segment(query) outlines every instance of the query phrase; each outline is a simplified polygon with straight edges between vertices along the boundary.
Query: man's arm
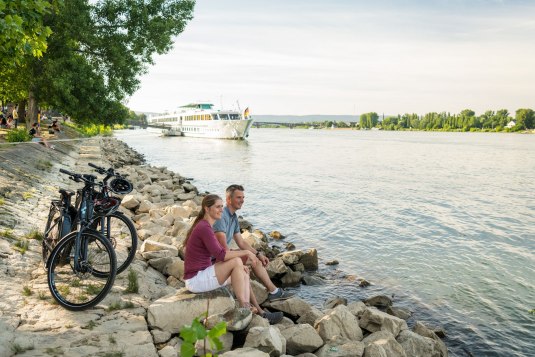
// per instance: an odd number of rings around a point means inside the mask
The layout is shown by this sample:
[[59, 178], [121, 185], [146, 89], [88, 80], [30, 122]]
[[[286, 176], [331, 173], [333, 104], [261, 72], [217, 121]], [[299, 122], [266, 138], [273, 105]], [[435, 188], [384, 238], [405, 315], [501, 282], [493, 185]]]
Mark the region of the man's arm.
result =
[[250, 245], [241, 235], [241, 233], [235, 233], [233, 237], [235, 241], [241, 250], [247, 250], [252, 252], [259, 260], [262, 264], [264, 266], [265, 266], [269, 263], [269, 259], [258, 251], [252, 247]]

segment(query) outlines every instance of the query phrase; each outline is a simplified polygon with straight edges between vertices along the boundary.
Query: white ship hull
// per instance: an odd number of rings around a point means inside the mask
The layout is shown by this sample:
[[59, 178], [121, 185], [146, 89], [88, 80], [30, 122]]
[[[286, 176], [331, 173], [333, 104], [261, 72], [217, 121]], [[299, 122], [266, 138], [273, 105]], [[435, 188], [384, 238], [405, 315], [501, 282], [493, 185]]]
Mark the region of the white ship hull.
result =
[[234, 110], [227, 111], [217, 110], [213, 109], [213, 105], [209, 103], [194, 103], [181, 107], [177, 111], [149, 117], [148, 121], [151, 126], [163, 129], [162, 134], [168, 136], [183, 136], [205, 138], [242, 140], [248, 137], [250, 127], [252, 126], [253, 119], [249, 117], [247, 108], [243, 114]]

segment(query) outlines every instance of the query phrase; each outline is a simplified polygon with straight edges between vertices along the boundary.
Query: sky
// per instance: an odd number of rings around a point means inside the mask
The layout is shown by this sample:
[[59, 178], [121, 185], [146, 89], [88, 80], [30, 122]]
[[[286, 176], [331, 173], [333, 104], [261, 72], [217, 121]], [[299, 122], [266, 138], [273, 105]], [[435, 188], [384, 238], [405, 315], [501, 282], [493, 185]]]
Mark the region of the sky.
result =
[[194, 101], [208, 101], [228, 109], [249, 107], [253, 114], [294, 115], [322, 114], [341, 115], [355, 115], [368, 112], [391, 115], [407, 113], [449, 112], [457, 113], [464, 109], [473, 109], [478, 115], [487, 110], [507, 109], [512, 113], [521, 108], [535, 108], [535, 1], [481, 0], [401, 0], [397, 1], [377, 0], [197, 0], [193, 19], [175, 40], [173, 49], [166, 54], [155, 56], [155, 63], [141, 79], [140, 89], [128, 100], [127, 106], [133, 110], [148, 112], [163, 112]]

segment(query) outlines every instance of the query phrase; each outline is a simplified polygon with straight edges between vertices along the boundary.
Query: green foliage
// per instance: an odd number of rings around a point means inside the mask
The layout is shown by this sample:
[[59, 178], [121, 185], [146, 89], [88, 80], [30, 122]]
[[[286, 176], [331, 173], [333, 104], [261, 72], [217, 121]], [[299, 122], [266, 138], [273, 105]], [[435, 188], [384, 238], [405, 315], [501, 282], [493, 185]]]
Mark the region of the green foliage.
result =
[[20, 252], [23, 256], [25, 254], [29, 247], [29, 241], [26, 239], [18, 239], [13, 246], [13, 249]]
[[86, 326], [80, 327], [83, 329], [93, 330], [94, 328], [95, 326], [96, 328], [96, 323], [92, 320], [90, 320]]
[[369, 112], [371, 113], [365, 113], [360, 115], [360, 127], [369, 129], [374, 127], [377, 125], [378, 121], [378, 114], [374, 112]]
[[53, 165], [50, 161], [46, 160], [38, 160], [35, 165], [36, 168], [43, 171], [47, 171], [50, 170], [53, 166]]
[[22, 292], [23, 296], [26, 296], [27, 297], [32, 295], [33, 293], [30, 287], [28, 286], [24, 286]]
[[5, 137], [6, 141], [9, 142], [26, 142], [31, 140], [31, 137], [25, 128], [20, 128], [16, 129], [12, 129], [8, 131]]
[[535, 128], [535, 112], [531, 109], [518, 109], [516, 112], [515, 121], [516, 119], [516, 124], [514, 128], [514, 130], [518, 131], [519, 130], [525, 130]]
[[529, 309], [529, 313], [535, 315], [535, 309], [531, 309], [530, 311]]
[[110, 344], [116, 344], [117, 342], [114, 336], [113, 335], [109, 335], [108, 341], [109, 339]]
[[5, 203], [5, 199], [2, 197], [0, 197], [0, 206], [4, 205]]
[[48, 297], [46, 293], [42, 291], [39, 291], [38, 294], [38, 299], [41, 300], [46, 300]]
[[[195, 355], [195, 343], [199, 340], [206, 340], [209, 342], [210, 346], [213, 351], [219, 351], [223, 349], [222, 343], [219, 339], [219, 337], [226, 333], [226, 322], [220, 322], [208, 331], [203, 324], [199, 320], [207, 315], [205, 314], [194, 319], [191, 325], [185, 325], [180, 331], [180, 336], [184, 341], [181, 347], [181, 356], [186, 357], [191, 357]], [[209, 352], [206, 356], [212, 356]], [[213, 355], [217, 357], [217, 354]]]
[[138, 276], [137, 272], [130, 268], [128, 274], [127, 278], [128, 280], [128, 285], [126, 289], [125, 290], [126, 293], [138, 293], [139, 289]]
[[25, 347], [22, 346], [17, 343], [13, 343], [11, 346], [11, 350], [15, 355], [17, 354], [21, 354], [29, 350], [34, 350], [34, 346], [33, 345]]
[[16, 237], [11, 229], [5, 229], [7, 230], [0, 231], [0, 237], [2, 237], [10, 239], [15, 239]]
[[29, 191], [26, 191], [22, 193], [22, 196], [23, 200], [27, 200], [33, 197], [33, 193]]
[[107, 136], [111, 136], [113, 132], [112, 133], [112, 128], [106, 125], [100, 124], [96, 124], [80, 125], [73, 123], [65, 123], [65, 125], [70, 127], [77, 131], [81, 135], [87, 137], [91, 137], [99, 135]]

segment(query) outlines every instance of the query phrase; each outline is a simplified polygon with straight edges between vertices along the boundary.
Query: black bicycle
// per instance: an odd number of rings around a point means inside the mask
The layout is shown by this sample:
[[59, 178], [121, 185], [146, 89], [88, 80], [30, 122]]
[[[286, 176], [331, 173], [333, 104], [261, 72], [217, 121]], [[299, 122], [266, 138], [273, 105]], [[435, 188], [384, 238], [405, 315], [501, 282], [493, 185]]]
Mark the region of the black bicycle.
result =
[[[98, 217], [92, 221], [91, 227], [99, 232], [109, 239], [115, 250], [117, 261], [117, 274], [123, 272], [134, 259], [137, 248], [138, 237], [137, 232], [133, 223], [127, 216], [117, 210], [109, 214]], [[119, 200], [119, 205], [122, 199], [111, 196], [110, 192], [117, 194], [126, 194], [131, 192], [133, 188], [130, 182], [112, 168], [106, 169], [91, 163], [87, 164], [92, 167], [100, 174], [106, 175], [102, 182], [101, 189], [97, 196], [96, 202], [100, 201]]]
[[[121, 201], [110, 199], [95, 200], [95, 186], [102, 185], [95, 182], [96, 177], [92, 175], [83, 175], [60, 169], [61, 173], [67, 174], [74, 182], [84, 182], [84, 187], [77, 191], [75, 207], [71, 206], [71, 199], [74, 193], [66, 190], [60, 190], [61, 199], [52, 203], [47, 223], [43, 245], [43, 257], [46, 261], [48, 286], [54, 299], [62, 306], [70, 310], [81, 310], [89, 308], [100, 302], [106, 295], [112, 287], [115, 279], [117, 266], [115, 251], [110, 241], [104, 235], [90, 227], [95, 218], [114, 213]], [[79, 229], [63, 235], [74, 226]]]

